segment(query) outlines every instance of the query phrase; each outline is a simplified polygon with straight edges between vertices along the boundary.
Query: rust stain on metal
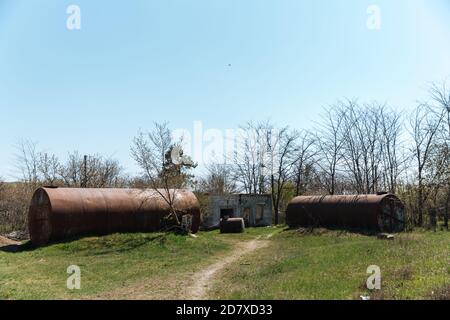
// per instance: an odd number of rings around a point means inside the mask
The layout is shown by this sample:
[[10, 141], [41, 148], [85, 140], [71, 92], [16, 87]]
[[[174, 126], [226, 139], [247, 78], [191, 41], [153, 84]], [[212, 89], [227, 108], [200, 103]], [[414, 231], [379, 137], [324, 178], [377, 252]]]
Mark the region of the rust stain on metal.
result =
[[355, 195], [333, 196], [302, 196], [294, 198], [288, 205], [286, 212], [286, 222], [291, 227], [319, 227], [317, 226], [328, 227], [364, 229], [383, 232], [394, 232], [403, 231], [405, 226], [404, 219], [404, 206], [398, 197], [392, 194], [385, 194], [381, 195]]
[[[59, 240], [75, 236], [88, 234], [103, 235], [118, 232], [149, 232], [161, 230], [164, 218], [171, 212], [170, 207], [161, 195], [154, 190], [124, 189], [39, 188], [34, 194], [31, 203], [28, 216], [29, 230], [32, 243], [37, 246], [44, 245], [50, 241]], [[171, 195], [175, 197], [173, 205], [180, 216], [187, 214], [192, 215], [192, 223], [191, 232], [197, 233], [200, 222], [200, 208], [198, 200], [192, 192], [185, 190], [171, 190]], [[166, 190], [160, 190], [161, 193], [166, 194]]]

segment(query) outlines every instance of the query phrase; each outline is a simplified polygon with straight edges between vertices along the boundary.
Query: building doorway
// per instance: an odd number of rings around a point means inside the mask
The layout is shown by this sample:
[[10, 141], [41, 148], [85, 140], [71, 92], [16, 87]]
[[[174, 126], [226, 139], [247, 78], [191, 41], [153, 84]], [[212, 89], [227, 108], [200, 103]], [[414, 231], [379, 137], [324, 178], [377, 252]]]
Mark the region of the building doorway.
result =
[[220, 217], [221, 219], [226, 218], [230, 218], [234, 217], [234, 210], [232, 209], [228, 209], [229, 208], [225, 209], [220, 209]]

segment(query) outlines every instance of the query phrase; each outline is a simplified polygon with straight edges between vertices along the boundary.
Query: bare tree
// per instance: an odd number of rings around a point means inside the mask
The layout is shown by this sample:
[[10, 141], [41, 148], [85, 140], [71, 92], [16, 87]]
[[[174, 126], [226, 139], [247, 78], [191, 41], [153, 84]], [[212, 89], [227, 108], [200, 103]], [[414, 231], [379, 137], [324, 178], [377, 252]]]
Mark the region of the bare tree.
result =
[[382, 137], [380, 115], [383, 112], [384, 106], [376, 103], [370, 105], [366, 105], [360, 110], [364, 111], [359, 115], [361, 126], [358, 130], [363, 153], [363, 158], [364, 186], [363, 193], [372, 194], [378, 192], [381, 184], [381, 176], [382, 154], [384, 146], [380, 137]]
[[338, 173], [338, 167], [343, 158], [342, 149], [345, 141], [343, 138], [346, 134], [342, 131], [342, 127], [344, 119], [344, 115], [339, 107], [340, 106], [333, 106], [326, 110], [322, 123], [321, 123], [315, 140], [318, 142], [318, 158], [321, 160], [316, 162], [324, 176], [323, 182], [326, 189], [329, 194], [332, 195], [336, 193], [336, 185]]
[[268, 123], [260, 123], [256, 124], [248, 123], [240, 128], [240, 136], [238, 137], [237, 148], [234, 154], [233, 162], [236, 181], [240, 184], [247, 193], [252, 194], [262, 194], [266, 192], [266, 186], [268, 178], [266, 172], [268, 162], [267, 141], [267, 132], [272, 126]]
[[445, 81], [440, 85], [432, 84], [430, 91], [431, 97], [434, 104], [434, 108], [438, 114], [442, 111], [446, 124], [441, 132], [440, 139], [440, 150], [438, 153], [438, 157], [442, 161], [437, 161], [438, 163], [442, 162], [442, 169], [439, 174], [440, 178], [440, 185], [443, 193], [444, 211], [444, 225], [448, 230], [448, 224], [450, 212], [450, 139], [450, 91]]
[[82, 156], [77, 152], [73, 152], [68, 155], [66, 163], [60, 168], [60, 175], [63, 181], [65, 186], [74, 187], [81, 187], [83, 179], [83, 163]]
[[[117, 160], [110, 158], [104, 158], [103, 156], [95, 154], [82, 156], [79, 152], [76, 151], [69, 154], [66, 163], [62, 164], [54, 164], [58, 169], [59, 176], [65, 186], [72, 187], [89, 187], [94, 188], [119, 187], [125, 185], [122, 173], [122, 168]], [[49, 161], [51, 165], [54, 162]]]
[[400, 116], [387, 106], [376, 102], [362, 105], [353, 99], [337, 102], [332, 108], [328, 109], [317, 138], [319, 146], [318, 166], [325, 177], [325, 186], [330, 194], [335, 194], [337, 182], [339, 182], [341, 192], [355, 192], [361, 194], [369, 194], [388, 190], [394, 193], [400, 172], [400, 161], [398, 157], [399, 139], [401, 132], [401, 125]]
[[17, 169], [21, 172], [21, 180], [29, 184], [33, 187], [38, 184], [39, 180], [39, 154], [37, 150], [37, 143], [33, 141], [29, 140], [21, 140], [16, 146], [18, 152], [16, 155], [16, 165]]
[[55, 155], [50, 155], [47, 153], [39, 153], [39, 157], [37, 169], [40, 174], [44, 184], [53, 186], [57, 184], [58, 180], [60, 180], [61, 167], [60, 163], [58, 159]]
[[219, 195], [223, 195], [235, 193], [238, 191], [237, 183], [234, 177], [231, 165], [223, 164], [213, 162], [206, 165], [207, 172], [205, 176], [199, 180], [199, 188], [201, 192], [204, 192]]
[[183, 141], [173, 141], [169, 127], [167, 122], [160, 124], [155, 122], [153, 129], [147, 133], [139, 132], [134, 139], [131, 151], [132, 156], [143, 171], [143, 175], [146, 186], [152, 189], [167, 203], [170, 208], [171, 212], [167, 219], [175, 219], [176, 225], [180, 225], [177, 209], [174, 206], [177, 189], [186, 188], [192, 176], [186, 171], [196, 166], [189, 157], [185, 156], [181, 147]]
[[0, 177], [0, 215], [4, 210], [3, 201], [5, 197], [5, 192], [6, 186], [4, 181], [2, 177]]
[[[430, 92], [432, 100], [436, 103], [438, 108], [442, 108], [442, 110], [444, 113], [446, 117], [447, 129], [448, 138], [450, 138], [450, 90], [448, 87], [446, 82], [445, 82], [441, 84], [443, 85], [432, 84], [431, 87]], [[438, 113], [440, 113], [439, 110]]]
[[341, 155], [346, 168], [352, 175], [353, 189], [358, 193], [364, 193], [370, 187], [366, 185], [369, 183], [368, 170], [368, 160], [369, 158], [368, 149], [370, 145], [364, 141], [366, 137], [365, 132], [365, 119], [361, 117], [360, 107], [353, 101], [348, 100], [347, 102], [342, 102], [336, 107], [340, 108], [340, 113], [342, 116], [342, 122], [341, 126], [342, 130], [342, 142]]
[[405, 160], [399, 154], [399, 149], [401, 148], [400, 137], [402, 130], [402, 124], [401, 115], [392, 109], [382, 109], [379, 115], [380, 118], [381, 132], [382, 159], [383, 163], [383, 177], [385, 189], [391, 193], [396, 193], [399, 178], [401, 171], [402, 164]]
[[[416, 225], [421, 226], [423, 225], [423, 216], [424, 206], [430, 194], [430, 190], [426, 186], [427, 173], [431, 172], [433, 168], [433, 165], [431, 161], [433, 148], [436, 144], [436, 137], [441, 125], [443, 118], [443, 113], [437, 114], [433, 112], [433, 111], [428, 104], [421, 104], [416, 109], [413, 114], [410, 124], [412, 138], [414, 143], [412, 152], [416, 163], [417, 185], [417, 204], [416, 208], [417, 212], [417, 220], [415, 221]], [[435, 174], [428, 174], [428, 179], [434, 180]], [[433, 182], [429, 181], [430, 185]]]
[[316, 139], [314, 139], [310, 132], [306, 131], [299, 132], [294, 154], [294, 175], [293, 179], [295, 187], [295, 196], [301, 195], [307, 190], [308, 185], [311, 181], [311, 176], [313, 172], [316, 159], [317, 151], [315, 147]]
[[400, 172], [400, 161], [398, 157], [399, 142], [399, 138], [401, 131], [400, 115], [385, 105], [375, 102], [371, 104], [366, 104], [362, 106], [354, 102], [349, 101], [342, 113], [344, 116], [343, 127], [344, 134], [343, 158], [348, 171], [352, 173], [353, 189], [358, 193], [370, 194], [380, 191], [386, 191], [395, 192], [398, 179]]
[[27, 226], [27, 216], [30, 200], [35, 189], [39, 186], [40, 182], [38, 164], [39, 166], [39, 155], [37, 149], [37, 143], [30, 140], [21, 140], [16, 146], [17, 150], [16, 159], [16, 166], [21, 175], [18, 182], [5, 186], [4, 191], [4, 197], [1, 205], [3, 213], [0, 219], [0, 228], [4, 231], [26, 230]]
[[122, 169], [118, 161], [110, 158], [104, 158], [98, 155], [92, 156], [87, 156], [85, 162], [83, 158], [83, 167], [84, 179], [83, 184], [87, 187], [97, 187], [101, 188], [110, 187], [116, 187], [120, 185], [122, 181], [120, 181]]
[[287, 126], [278, 130], [271, 127], [266, 133], [267, 145], [267, 149], [270, 159], [270, 182], [272, 199], [274, 211], [274, 222], [276, 226], [279, 222], [280, 204], [284, 195], [286, 184], [292, 175], [294, 165], [297, 159], [293, 156], [296, 154], [296, 144], [299, 134], [297, 131], [291, 131]]

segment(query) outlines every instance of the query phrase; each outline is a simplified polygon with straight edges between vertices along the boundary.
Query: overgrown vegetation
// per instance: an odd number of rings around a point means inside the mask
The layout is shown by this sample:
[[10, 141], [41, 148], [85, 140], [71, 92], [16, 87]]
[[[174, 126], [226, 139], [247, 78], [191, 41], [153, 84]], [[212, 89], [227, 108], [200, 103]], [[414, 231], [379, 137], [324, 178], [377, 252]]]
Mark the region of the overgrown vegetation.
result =
[[24, 183], [0, 183], [0, 234], [10, 232], [16, 230], [27, 230], [27, 218], [29, 202], [34, 191], [30, 186]]
[[[222, 276], [220, 283], [210, 292], [213, 299], [360, 299], [360, 295], [369, 296], [373, 299], [449, 299], [448, 290], [450, 283], [449, 247], [450, 237], [447, 231], [440, 232], [418, 231], [396, 235], [393, 241], [380, 240], [375, 237], [346, 232], [332, 231], [318, 229], [313, 231], [297, 230], [284, 231], [273, 236], [269, 246], [244, 258], [239, 265], [228, 269]], [[369, 265], [376, 265], [381, 268], [382, 290], [369, 291], [366, 286], [366, 281], [369, 276], [366, 272]]]

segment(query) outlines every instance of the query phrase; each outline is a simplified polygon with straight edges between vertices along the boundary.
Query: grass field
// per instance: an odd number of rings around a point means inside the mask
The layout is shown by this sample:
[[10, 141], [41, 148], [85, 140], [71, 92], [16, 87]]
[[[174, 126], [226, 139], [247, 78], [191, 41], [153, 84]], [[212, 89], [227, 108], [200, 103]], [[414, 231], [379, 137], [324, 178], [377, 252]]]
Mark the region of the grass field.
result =
[[[268, 247], [246, 257], [249, 264], [225, 274], [220, 286], [213, 288], [212, 297], [226, 299], [357, 299], [362, 295], [369, 295], [374, 299], [428, 299], [440, 297], [449, 299], [448, 290], [450, 283], [450, 234], [446, 232], [417, 232], [398, 235], [394, 241], [379, 240], [375, 237], [343, 232], [319, 230], [312, 233], [301, 233], [297, 231], [288, 231], [276, 234]], [[381, 268], [382, 290], [370, 292], [366, 289], [367, 269], [371, 265], [377, 265]]]
[[[17, 252], [0, 251], [0, 299], [150, 299], [189, 298], [187, 289], [191, 284], [193, 274], [231, 254], [239, 243], [261, 238], [266, 242], [265, 246], [240, 258], [224, 268], [211, 284], [207, 298], [240, 299], [358, 299], [360, 295], [370, 295], [374, 298], [395, 299], [430, 299], [440, 296], [449, 299], [448, 290], [450, 283], [450, 232], [415, 232], [398, 235], [393, 241], [379, 240], [373, 237], [350, 233], [320, 230], [312, 232], [286, 231], [282, 228], [248, 229], [245, 234], [221, 235], [218, 231], [200, 232], [196, 238], [170, 234], [118, 234], [102, 237], [90, 237], [70, 242], [60, 243], [29, 251], [24, 247]], [[379, 265], [382, 275], [382, 290], [375, 293], [365, 290], [366, 270], [369, 265]], [[70, 290], [66, 288], [67, 270], [68, 265], [78, 265], [81, 269], [81, 290]]]

